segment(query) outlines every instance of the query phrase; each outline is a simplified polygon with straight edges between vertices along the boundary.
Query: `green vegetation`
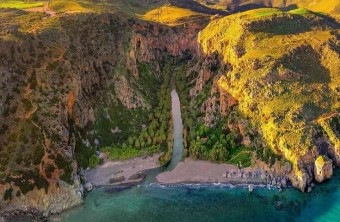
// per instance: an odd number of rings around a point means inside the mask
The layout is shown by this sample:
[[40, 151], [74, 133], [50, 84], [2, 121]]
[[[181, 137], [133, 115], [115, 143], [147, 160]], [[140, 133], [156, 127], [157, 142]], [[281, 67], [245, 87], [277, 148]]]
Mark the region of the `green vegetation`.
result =
[[4, 199], [5, 201], [13, 199], [12, 198], [13, 188], [11, 187], [7, 189], [6, 190], [4, 193]]
[[33, 1], [15, 0], [1, 0], [0, 3], [0, 8], [11, 8], [22, 9], [26, 9], [38, 7], [42, 7], [44, 5], [44, 1]]
[[[184, 138], [185, 156], [189, 156], [194, 158], [207, 160], [215, 162], [222, 162], [236, 164], [245, 167], [250, 166], [254, 148], [242, 145], [237, 133], [229, 131], [226, 125], [227, 121], [217, 111], [215, 114], [218, 121], [211, 127], [206, 126], [204, 122], [204, 118], [205, 113], [201, 111], [202, 104], [211, 97], [210, 92], [212, 85], [212, 79], [206, 82], [203, 89], [193, 98], [190, 97], [190, 90], [193, 85], [188, 84], [188, 82], [193, 82], [192, 78], [197, 76], [197, 74], [189, 75], [187, 69], [191, 65], [185, 60], [181, 61], [176, 61], [177, 67], [174, 73], [176, 80], [176, 86], [180, 96], [182, 112], [182, 116], [184, 124]], [[218, 64], [214, 64], [209, 67], [205, 67], [214, 72], [218, 72]]]
[[90, 11], [84, 7], [83, 8], [83, 3], [85, 3], [88, 1], [80, 0], [52, 0], [50, 6], [54, 11], [59, 12], [83, 12]]
[[[124, 128], [124, 123], [118, 124], [120, 132], [114, 134], [108, 135], [108, 137], [120, 139], [110, 140], [114, 144], [107, 146], [101, 150], [108, 153], [110, 158], [115, 159], [127, 159], [143, 155], [149, 155], [160, 151], [164, 151], [172, 148], [172, 131], [170, 115], [171, 104], [169, 86], [169, 72], [166, 67], [163, 70], [163, 83], [159, 86], [160, 88], [158, 93], [153, 91], [158, 89], [154, 87], [159, 85], [151, 75], [149, 67], [144, 64], [140, 66], [140, 82], [144, 87], [142, 91], [146, 98], [150, 98], [150, 103], [155, 105], [153, 111], [144, 117], [140, 115], [134, 116], [128, 116], [123, 119], [119, 119], [118, 120], [127, 122], [126, 119], [129, 119], [129, 123]], [[139, 109], [132, 110], [128, 110], [124, 107], [122, 107], [120, 114], [125, 115]], [[138, 120], [142, 119], [146, 121], [133, 123], [134, 119]], [[148, 113], [144, 109], [143, 114]], [[117, 118], [111, 118], [111, 120], [117, 120]], [[112, 129], [117, 126], [111, 125]], [[153, 97], [155, 94], [157, 97]]]
[[124, 160], [129, 159], [146, 154], [149, 154], [142, 151], [144, 150], [142, 150], [134, 148], [131, 146], [127, 146], [125, 147], [105, 147], [101, 150], [104, 152], [108, 154], [108, 155], [111, 159]]
[[98, 157], [95, 155], [94, 155], [90, 157], [89, 162], [89, 166], [90, 168], [94, 168], [98, 165], [100, 161]]
[[289, 13], [294, 14], [300, 15], [304, 15], [311, 14], [312, 12], [304, 8], [298, 8], [296, 9], [290, 10]]
[[[212, 161], [232, 163], [238, 165], [245, 167], [250, 166], [251, 162], [251, 155], [253, 150], [249, 147], [240, 144], [240, 143], [231, 133], [227, 133], [226, 131], [222, 129], [223, 124], [217, 124], [218, 127], [212, 128], [207, 127], [202, 124], [196, 128], [196, 132], [192, 133], [192, 137], [197, 137], [191, 139], [189, 152], [192, 157], [200, 159], [204, 159]], [[221, 122], [226, 122], [222, 120]]]
[[126, 15], [135, 17], [145, 13], [163, 5], [165, 3], [162, 1], [151, 1], [129, 0], [95, 0], [97, 1], [91, 0], [53, 0], [50, 5], [52, 9], [59, 13], [65, 13], [63, 12], [72, 13], [87, 12], [94, 13], [92, 12], [99, 13], [109, 12], [113, 13], [118, 11]]

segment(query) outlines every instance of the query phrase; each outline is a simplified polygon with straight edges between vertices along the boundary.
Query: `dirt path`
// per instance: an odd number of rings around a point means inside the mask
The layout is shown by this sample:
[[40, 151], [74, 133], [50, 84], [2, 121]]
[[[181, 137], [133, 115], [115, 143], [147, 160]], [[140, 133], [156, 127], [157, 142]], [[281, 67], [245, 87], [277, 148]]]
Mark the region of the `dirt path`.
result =
[[41, 7], [39, 7], [27, 9], [24, 11], [33, 12], [43, 12], [47, 14], [48, 16], [52, 17], [56, 15], [56, 12], [52, 10], [49, 6], [49, 2], [51, 1], [45, 1], [43, 6]]

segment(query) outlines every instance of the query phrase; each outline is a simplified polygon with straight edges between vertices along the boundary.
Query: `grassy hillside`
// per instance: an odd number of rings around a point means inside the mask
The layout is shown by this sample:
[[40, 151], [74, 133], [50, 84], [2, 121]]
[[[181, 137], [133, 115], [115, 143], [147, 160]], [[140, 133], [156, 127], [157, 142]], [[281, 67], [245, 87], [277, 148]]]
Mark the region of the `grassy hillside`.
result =
[[166, 3], [162, 0], [156, 1], [150, 1], [128, 0], [95, 0], [97, 1], [89, 0], [53, 0], [50, 5], [52, 9], [60, 13], [67, 12], [118, 12], [116, 11], [124, 12], [125, 14], [134, 16], [138, 14], [143, 14]]
[[[318, 123], [319, 119], [327, 119], [331, 122], [333, 117], [339, 118], [340, 106], [339, 96], [340, 75], [340, 59], [339, 24], [331, 22], [323, 17], [303, 9], [298, 9], [287, 12], [281, 12], [275, 9], [259, 9], [229, 16], [212, 22], [199, 34], [198, 41], [206, 54], [219, 53], [225, 62], [233, 68], [218, 80], [219, 86], [239, 102], [237, 108], [246, 118], [251, 120], [253, 126], [259, 127], [263, 141], [277, 154], [282, 156], [294, 164], [296, 172], [304, 172], [304, 164], [312, 164], [313, 152], [318, 152], [320, 148], [318, 139], [331, 134], [326, 132], [326, 128]], [[329, 145], [337, 147], [332, 138], [328, 136]], [[338, 157], [330, 152], [334, 160]]]
[[86, 8], [85, 4], [89, 2], [88, 1], [84, 1], [80, 0], [81, 1], [73, 0], [54, 0], [49, 4], [50, 8], [57, 12], [83, 12], [90, 11], [90, 7], [88, 8]]
[[42, 7], [44, 5], [44, 1], [35, 1], [27, 2], [27, 3], [22, 0], [4, 0], [0, 1], [0, 8], [11, 8], [22, 9], [26, 9], [38, 7]]
[[148, 12], [144, 15], [141, 18], [145, 20], [150, 21], [156, 22], [172, 26], [183, 24], [190, 22], [201, 21], [208, 17], [208, 15], [202, 13], [198, 13], [188, 9], [179, 8], [174, 6], [163, 6], [159, 8], [157, 8]]

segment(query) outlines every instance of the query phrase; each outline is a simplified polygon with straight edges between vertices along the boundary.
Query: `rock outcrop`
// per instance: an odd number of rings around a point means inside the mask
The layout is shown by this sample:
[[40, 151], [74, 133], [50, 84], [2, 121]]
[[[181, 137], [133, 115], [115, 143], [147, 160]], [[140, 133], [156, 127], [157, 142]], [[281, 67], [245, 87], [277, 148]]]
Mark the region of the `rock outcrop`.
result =
[[314, 172], [315, 180], [320, 183], [323, 182], [323, 181], [331, 178], [333, 174], [333, 167], [332, 160], [325, 156], [320, 155], [315, 161], [314, 168]]

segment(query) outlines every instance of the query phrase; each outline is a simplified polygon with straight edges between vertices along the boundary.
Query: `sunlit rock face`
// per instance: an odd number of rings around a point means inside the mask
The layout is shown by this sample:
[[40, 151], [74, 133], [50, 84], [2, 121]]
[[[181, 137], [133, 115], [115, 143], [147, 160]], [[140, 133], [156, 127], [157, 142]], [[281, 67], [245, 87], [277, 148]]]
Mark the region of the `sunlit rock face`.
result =
[[332, 160], [330, 159], [326, 156], [319, 156], [315, 161], [314, 172], [315, 180], [320, 183], [327, 179], [331, 178], [333, 174], [333, 167]]

